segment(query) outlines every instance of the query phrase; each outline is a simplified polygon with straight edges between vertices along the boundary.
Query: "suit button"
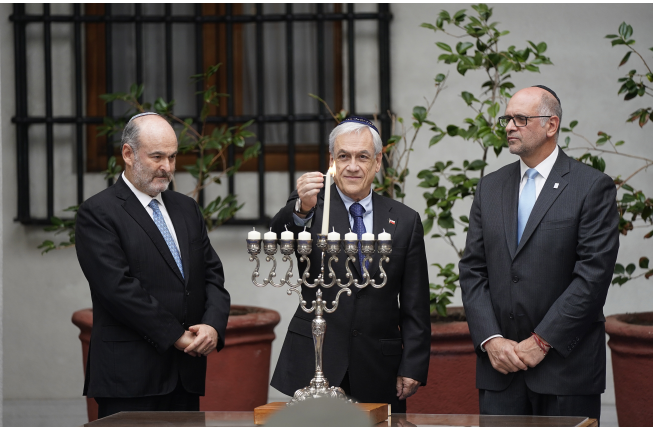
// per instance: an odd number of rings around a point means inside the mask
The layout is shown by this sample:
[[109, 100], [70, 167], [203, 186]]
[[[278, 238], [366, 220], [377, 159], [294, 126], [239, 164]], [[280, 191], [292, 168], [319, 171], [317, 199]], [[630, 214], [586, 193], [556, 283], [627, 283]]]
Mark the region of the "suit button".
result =
[[517, 283], [519, 280], [520, 279], [516, 276], [512, 276], [514, 277], [512, 279], [513, 283]]
[[182, 322], [181, 324], [184, 328], [186, 326], [185, 323], [186, 322]]
[[189, 296], [190, 295], [190, 291], [186, 291], [186, 296]]
[[352, 335], [355, 337], [359, 335], [360, 334], [359, 331], [355, 330], [353, 330]]
[[514, 320], [514, 314], [512, 313], [510, 313], [509, 318], [512, 320]]

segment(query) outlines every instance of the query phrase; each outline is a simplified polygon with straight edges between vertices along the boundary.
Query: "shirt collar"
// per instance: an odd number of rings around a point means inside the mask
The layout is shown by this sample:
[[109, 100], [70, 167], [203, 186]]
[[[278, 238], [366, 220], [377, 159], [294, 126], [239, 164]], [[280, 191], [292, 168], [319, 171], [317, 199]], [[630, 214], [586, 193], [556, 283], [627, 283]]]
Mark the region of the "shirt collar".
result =
[[[557, 145], [556, 145], [554, 150], [548, 157], [535, 167], [539, 174], [546, 180], [548, 177], [554, 165], [558, 155], [559, 149]], [[523, 179], [526, 171], [530, 168], [520, 159], [520, 163], [521, 179]]]
[[[368, 215], [373, 212], [373, 208], [372, 197], [373, 189], [371, 186], [370, 192], [367, 196], [358, 202], [358, 203], [362, 205], [365, 210], [364, 217]], [[340, 191], [340, 190], [336, 184], [336, 188], [348, 212], [351, 205], [357, 201], [350, 198]]]
[[158, 201], [160, 205], [165, 207], [162, 200], [161, 193], [158, 194], [154, 197], [149, 196], [136, 188], [127, 178], [123, 170], [122, 177], [125, 182], [130, 189], [135, 195], [144, 207], [148, 207], [149, 203], [154, 199]]

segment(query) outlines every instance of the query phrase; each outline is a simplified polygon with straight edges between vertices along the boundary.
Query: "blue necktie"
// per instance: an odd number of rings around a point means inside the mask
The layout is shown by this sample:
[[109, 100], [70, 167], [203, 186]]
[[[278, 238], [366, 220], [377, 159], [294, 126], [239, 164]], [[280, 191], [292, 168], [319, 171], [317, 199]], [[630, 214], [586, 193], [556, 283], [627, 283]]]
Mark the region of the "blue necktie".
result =
[[520, 195], [518, 209], [518, 223], [517, 244], [519, 245], [522, 235], [536, 200], [536, 193], [535, 178], [538, 174], [537, 170], [533, 168], [526, 170], [527, 181]]
[[184, 277], [184, 275], [181, 258], [179, 252], [175, 243], [168, 229], [162, 214], [159, 208], [159, 203], [155, 198], [148, 205], [153, 211], [153, 219], [156, 225], [160, 231], [181, 273], [182, 277]]
[[[357, 234], [359, 240], [363, 239], [362, 238], [362, 234], [367, 232], [363, 220], [363, 216], [366, 211], [361, 204], [356, 202], [350, 206], [349, 211], [352, 216], [354, 220], [353, 232]], [[360, 246], [359, 248], [358, 255], [361, 268], [361, 274], [364, 273], [362, 264], [363, 262], [363, 255]]]

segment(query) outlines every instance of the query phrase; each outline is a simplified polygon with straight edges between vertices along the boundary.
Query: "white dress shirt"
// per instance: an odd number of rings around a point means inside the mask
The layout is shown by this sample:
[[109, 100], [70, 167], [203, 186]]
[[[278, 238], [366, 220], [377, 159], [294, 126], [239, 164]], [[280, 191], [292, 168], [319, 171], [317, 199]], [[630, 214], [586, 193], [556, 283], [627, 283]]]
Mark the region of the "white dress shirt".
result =
[[[535, 167], [539, 174], [535, 177], [536, 197], [536, 201], [557, 159], [559, 152], [558, 146], [556, 145], [554, 150], [548, 157]], [[521, 177], [519, 189], [519, 193], [520, 195], [527, 181], [526, 171], [530, 168], [520, 159], [520, 167]], [[499, 337], [503, 338], [503, 336], [499, 334], [494, 335], [489, 337], [481, 343], [481, 350], [485, 353], [484, 344], [491, 339]]]
[[155, 198], [159, 203], [159, 208], [162, 214], [167, 227], [174, 241], [178, 251], [180, 252], [179, 246], [174, 227], [165, 206], [160, 193], [154, 197], [148, 195], [139, 190], [128, 180], [123, 170], [122, 177], [125, 182], [138, 199], [153, 220], [153, 210], [149, 207], [149, 203]]
[[[558, 156], [559, 150], [557, 144], [555, 149], [548, 157], [535, 167], [539, 174], [535, 177], [536, 199], [537, 199], [553, 167]], [[520, 195], [527, 181], [527, 178], [525, 174], [529, 167], [520, 158], [520, 166], [521, 178], [519, 192]]]

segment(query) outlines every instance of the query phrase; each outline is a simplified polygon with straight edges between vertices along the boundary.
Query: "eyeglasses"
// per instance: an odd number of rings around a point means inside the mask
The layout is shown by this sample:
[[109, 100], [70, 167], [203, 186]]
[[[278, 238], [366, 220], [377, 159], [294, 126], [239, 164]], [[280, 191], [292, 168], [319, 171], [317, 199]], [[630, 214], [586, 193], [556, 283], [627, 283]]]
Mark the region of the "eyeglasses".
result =
[[516, 127], [523, 127], [527, 125], [527, 120], [530, 118], [549, 118], [553, 116], [503, 116], [498, 118], [499, 123], [502, 127], [506, 127], [512, 119]]

